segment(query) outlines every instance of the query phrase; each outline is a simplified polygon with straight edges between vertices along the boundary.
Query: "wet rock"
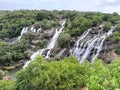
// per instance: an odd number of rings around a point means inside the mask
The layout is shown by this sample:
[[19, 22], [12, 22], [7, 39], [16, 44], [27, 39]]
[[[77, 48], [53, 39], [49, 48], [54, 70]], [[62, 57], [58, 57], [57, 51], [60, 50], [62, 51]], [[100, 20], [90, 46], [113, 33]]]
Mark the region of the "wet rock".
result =
[[53, 48], [51, 51], [51, 57], [54, 57], [63, 49], [59, 48]]
[[49, 30], [45, 30], [44, 33], [48, 35], [50, 37], [52, 37], [53, 36], [55, 32], [55, 28], [53, 28]]
[[88, 87], [83, 87], [81, 88], [77, 88], [73, 90], [89, 90]]
[[92, 34], [97, 34], [99, 32], [97, 30], [93, 30], [89, 33]]
[[105, 61], [109, 62], [113, 60], [115, 60], [119, 57], [118, 56], [113, 49], [112, 51], [111, 51], [106, 54]]
[[21, 65], [24, 65], [27, 61], [28, 60], [23, 60], [25, 59], [19, 61], [20, 66]]
[[25, 53], [27, 54], [27, 58], [31, 58], [30, 57], [34, 52], [33, 51], [29, 49], [30, 50], [26, 50]]
[[35, 45], [31, 45], [31, 48], [34, 49], [37, 47]]
[[9, 76], [5, 76], [1, 79], [4, 80], [10, 80], [12, 78]]
[[33, 44], [37, 44], [40, 40], [32, 40], [31, 43]]
[[71, 46], [69, 47], [73, 47], [76, 41], [75, 37], [74, 39], [73, 37], [72, 39], [69, 45]]

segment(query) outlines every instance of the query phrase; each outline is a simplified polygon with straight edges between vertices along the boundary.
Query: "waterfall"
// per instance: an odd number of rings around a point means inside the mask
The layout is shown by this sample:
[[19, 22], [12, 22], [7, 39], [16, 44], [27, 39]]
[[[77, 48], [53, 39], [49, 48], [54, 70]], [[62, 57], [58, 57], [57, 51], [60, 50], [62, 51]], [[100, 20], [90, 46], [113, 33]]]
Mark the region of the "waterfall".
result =
[[20, 35], [17, 40], [20, 40], [23, 35], [23, 34], [27, 33], [28, 29], [28, 27], [24, 27], [22, 30]]
[[65, 51], [67, 49], [65, 48], [59, 52], [56, 56], [57, 57], [61, 57]]
[[42, 54], [45, 50], [49, 50], [47, 52], [47, 56], [46, 54], [45, 58], [49, 58], [50, 56], [51, 48], [52, 50], [55, 46], [58, 38], [60, 34], [64, 28], [64, 26], [66, 22], [66, 20], [64, 20], [61, 25], [61, 27], [58, 31], [58, 29], [56, 29], [55, 33], [50, 41], [47, 46], [47, 48], [45, 48], [41, 49], [36, 52], [32, 54], [30, 58], [31, 60], [27, 62], [26, 63], [23, 67], [24, 68], [28, 66], [30, 62], [34, 60], [36, 57], [36, 56], [41, 55], [42, 55]]
[[103, 28], [99, 29], [101, 30], [96, 30], [99, 32], [97, 34], [91, 37], [87, 37], [90, 36], [90, 31], [91, 33], [92, 29], [89, 29], [85, 32], [83, 34], [76, 43], [73, 49], [72, 50], [72, 55], [76, 56], [78, 59], [80, 63], [85, 62], [83, 61], [87, 59], [91, 60], [92, 64], [96, 58], [99, 54], [102, 49], [103, 44], [106, 38], [106, 37], [110, 36], [113, 32], [113, 31], [115, 28], [116, 27], [111, 27], [111, 28], [108, 32], [104, 32], [103, 34]]
[[61, 26], [62, 26], [58, 32], [57, 28], [56, 31], [54, 35], [49, 43], [47, 47], [47, 49], [49, 49], [49, 51], [47, 53], [47, 54], [45, 58], [49, 58], [50, 56], [51, 49], [54, 48], [55, 45], [60, 34], [64, 28], [65, 21], [64, 21]]
[[11, 44], [15, 43], [15, 42], [20, 40], [22, 38], [23, 34], [25, 34], [29, 32], [40, 33], [42, 29], [42, 28], [35, 29], [33, 26], [31, 28], [27, 27], [24, 27], [21, 32], [20, 35], [21, 36], [17, 36], [19, 37], [15, 40], [9, 43]]

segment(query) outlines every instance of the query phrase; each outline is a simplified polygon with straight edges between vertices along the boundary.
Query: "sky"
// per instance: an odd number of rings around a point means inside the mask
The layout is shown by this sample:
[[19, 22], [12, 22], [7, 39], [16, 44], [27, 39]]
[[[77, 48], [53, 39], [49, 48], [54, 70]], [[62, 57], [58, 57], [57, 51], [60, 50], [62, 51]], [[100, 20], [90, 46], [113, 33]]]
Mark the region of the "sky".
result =
[[116, 12], [120, 13], [120, 0], [0, 0], [0, 10], [13, 10], [28, 9], [37, 9], [42, 10], [40, 9], [53, 10], [70, 10], [85, 11], [97, 11], [109, 13]]

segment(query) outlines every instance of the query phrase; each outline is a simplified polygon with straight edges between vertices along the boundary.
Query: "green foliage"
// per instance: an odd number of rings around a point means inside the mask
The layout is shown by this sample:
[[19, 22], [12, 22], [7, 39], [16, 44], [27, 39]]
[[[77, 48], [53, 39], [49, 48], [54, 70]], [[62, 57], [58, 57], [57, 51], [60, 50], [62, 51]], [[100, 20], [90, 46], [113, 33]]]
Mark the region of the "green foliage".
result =
[[45, 38], [44, 40], [39, 41], [36, 46], [37, 46], [38, 49], [46, 47], [46, 46], [48, 42]]
[[[120, 45], [119, 45], [115, 48], [115, 52], [119, 55], [120, 55]], [[120, 38], [119, 39], [120, 41]]]
[[[120, 87], [120, 80], [119, 76], [120, 68], [120, 61], [116, 61], [108, 65], [104, 65], [101, 61], [97, 60], [94, 64], [91, 65], [91, 64], [87, 62], [80, 64], [78, 62], [76, 58], [72, 57], [67, 58], [58, 62], [57, 61], [47, 62], [42, 58], [41, 57], [37, 57], [35, 61], [30, 64], [27, 68], [19, 72], [17, 76], [17, 80], [15, 84], [16, 88], [16, 90], [66, 90], [72, 90], [78, 87], [78, 88], [81, 87], [86, 86], [91, 90], [112, 90], [119, 89]], [[12, 38], [19, 35], [23, 27], [29, 26], [33, 24], [36, 29], [42, 27], [43, 31], [47, 29], [49, 30], [51, 28], [60, 26], [59, 21], [63, 18], [67, 18], [67, 22], [65, 27], [65, 31], [61, 34], [58, 40], [58, 45], [62, 48], [69, 48], [71, 40], [71, 38], [75, 39], [74, 38], [81, 35], [84, 31], [93, 26], [97, 26], [101, 24], [102, 22], [106, 22], [103, 28], [105, 32], [109, 30], [116, 22], [116, 20], [120, 20], [120, 16], [116, 13], [110, 14], [105, 14], [98, 12], [88, 12], [66, 11], [59, 11], [53, 10], [55, 11], [37, 10], [22, 10], [18, 11], [14, 11], [3, 13], [0, 17], [0, 38], [4, 40], [6, 38]], [[9, 66], [14, 65], [16, 61], [17, 62], [22, 59], [26, 59], [26, 53], [25, 53], [28, 48], [30, 48], [31, 42], [35, 37], [32, 33], [28, 33], [23, 36], [20, 42], [16, 42], [16, 43], [10, 45], [4, 42], [0, 42], [0, 66]], [[0, 81], [0, 90], [13, 90], [15, 89], [11, 89], [14, 85], [14, 81], [8, 81], [8, 83], [5, 81]], [[50, 37], [46, 32], [42, 37], [43, 40], [39, 41], [36, 45], [36, 49], [42, 48], [47, 45], [47, 40], [45, 39], [50, 39]], [[114, 41], [120, 42], [120, 27], [119, 23], [116, 27], [116, 31], [113, 35], [111, 39], [112, 40], [116, 40]], [[114, 49], [116, 50], [117, 54], [120, 54], [120, 47], [118, 44], [118, 47]], [[0, 77], [1, 79], [4, 74], [1, 70], [0, 73]]]
[[0, 10], [0, 16], [3, 16], [9, 13], [11, 11], [4, 10]]
[[12, 64], [14, 64], [15, 60], [17, 62], [18, 61], [25, 58], [26, 56], [25, 51], [29, 46], [29, 42], [26, 40], [22, 39], [20, 42], [16, 42], [16, 43], [10, 45], [6, 43], [2, 42], [0, 44], [0, 57], [1, 55], [0, 60], [0, 66], [8, 66]]
[[41, 20], [46, 19], [50, 20], [54, 18], [53, 12], [52, 14], [50, 11], [42, 10], [41, 11], [37, 13], [36, 18], [37, 21], [43, 21]]
[[17, 74], [16, 89], [17, 90], [74, 90], [75, 88], [79, 88], [85, 86], [86, 86], [90, 89], [88, 90], [115, 90], [120, 88], [120, 84], [119, 86], [120, 80], [119, 76], [120, 68], [120, 62], [119, 60], [112, 63], [108, 65], [102, 64], [104, 63], [100, 60], [96, 60], [94, 64], [90, 64], [89, 62], [85, 62], [81, 64], [78, 63], [77, 59], [71, 56], [62, 60], [57, 62], [57, 61], [46, 62], [42, 57], [38, 56], [33, 62], [31, 62], [29, 66], [25, 69], [21, 71]]
[[[56, 17], [52, 11], [40, 10], [42, 11], [36, 10], [20, 10], [18, 11], [13, 11], [8, 13], [3, 16], [0, 17], [0, 38], [4, 39], [4, 37], [8, 38], [12, 38], [16, 36], [20, 35], [20, 33], [23, 27], [29, 26], [33, 24], [34, 24], [37, 29], [39, 26], [39, 24], [38, 26], [39, 22], [45, 20], [43, 19], [50, 20], [54, 20], [52, 21], [56, 20]], [[54, 24], [53, 23], [46, 22], [48, 23], [44, 23], [41, 25], [41, 22], [40, 25], [41, 27], [43, 24], [43, 28], [45, 29], [48, 29], [52, 27], [52, 25], [53, 24], [53, 27], [54, 26], [58, 25], [58, 23]]]
[[120, 40], [120, 34], [117, 30], [116, 32], [114, 32], [112, 39], [119, 42]]
[[106, 68], [106, 67], [101, 60], [98, 60], [92, 65], [91, 70], [91, 75], [88, 76], [87, 81], [88, 79], [87, 84], [88, 88], [91, 90], [114, 90], [112, 89], [111, 89], [109, 79], [110, 81], [110, 73], [108, 72], [110, 72], [108, 68]]
[[[73, 20], [68, 20], [66, 27], [67, 33], [68, 33], [72, 36], [74, 37], [79, 36], [86, 30], [89, 28], [90, 28], [91, 24], [91, 21], [84, 17], [80, 16], [76, 16]], [[65, 30], [65, 32], [66, 32], [66, 31]]]
[[6, 37], [7, 38], [11, 38], [16, 36], [19, 35], [23, 27], [28, 26], [32, 24], [33, 24], [33, 23], [35, 20], [35, 16], [30, 14], [34, 13], [33, 12], [28, 10], [24, 11], [20, 10], [22, 11], [14, 11], [9, 13], [2, 17], [2, 19], [0, 21], [1, 26], [0, 33], [0, 37], [2, 38]]
[[110, 80], [113, 87], [114, 85], [114, 88], [120, 88], [120, 83], [119, 85], [120, 81], [119, 73], [120, 71], [120, 61], [118, 60], [119, 61], [115, 61], [109, 65], [108, 64], [109, 71], [110, 69], [111, 80]]
[[87, 67], [85, 67], [77, 62], [77, 59], [73, 57], [70, 57], [66, 59], [59, 62], [55, 61], [49, 62], [49, 63], [44, 60], [40, 57], [37, 57], [35, 61], [30, 64], [26, 69], [18, 73], [17, 78], [16, 85], [16, 90], [73, 90], [74, 88], [81, 87], [85, 86], [86, 80], [86, 75], [89, 74], [89, 70], [88, 72]]
[[104, 27], [103, 25], [104, 31], [107, 31], [111, 29], [112, 24], [110, 22], [106, 22], [108, 23], [105, 23]]
[[0, 90], [14, 90], [14, 81], [10, 80], [8, 81], [0, 80]]
[[92, 26], [97, 26], [103, 22], [101, 21], [103, 21], [101, 16], [93, 16], [92, 19]]
[[58, 39], [58, 44], [61, 48], [66, 47], [68, 47], [69, 42], [70, 44], [71, 37], [69, 33], [62, 33]]
[[[87, 29], [91, 27], [92, 26], [97, 26], [103, 22], [104, 21], [108, 21], [114, 24], [115, 24], [116, 20], [120, 20], [120, 16], [116, 13], [111, 14], [107, 14], [98, 12], [83, 12], [71, 11], [67, 10], [59, 11], [53, 10], [55, 11], [38, 10], [20, 10], [18, 11], [12, 11], [0, 12], [5, 14], [0, 16], [0, 38], [4, 39], [5, 37], [8, 38], [12, 38], [16, 36], [20, 35], [22, 28], [28, 26], [33, 25], [37, 28], [39, 27], [43, 27], [43, 29], [49, 29], [54, 26], [59, 26], [58, 19], [62, 19], [63, 18], [68, 19], [70, 24], [67, 25], [67, 29], [68, 29], [70, 34], [72, 34], [71, 31], [74, 32], [78, 27], [80, 35]], [[47, 20], [51, 22], [48, 22], [44, 23], [44, 20]], [[73, 33], [73, 36], [77, 35], [79, 34], [75, 33], [75, 35]], [[69, 26], [71, 23], [71, 27]]]
[[0, 81], [2, 79], [5, 74], [5, 72], [4, 71], [0, 69]]
[[120, 70], [120, 66], [118, 65], [120, 65], [120, 61], [118, 60], [119, 61], [115, 61], [108, 65], [103, 64], [101, 61], [96, 61], [92, 66], [92, 74], [89, 76], [87, 80], [88, 80], [87, 84], [90, 90], [115, 90], [119, 89], [118, 90], [120, 89], [120, 84], [119, 86], [120, 81], [119, 74]]
[[117, 24], [116, 27], [116, 31], [120, 33], [120, 24]]
[[40, 25], [41, 22], [35, 22], [34, 25], [35, 28], [37, 29], [41, 27], [41, 23]]

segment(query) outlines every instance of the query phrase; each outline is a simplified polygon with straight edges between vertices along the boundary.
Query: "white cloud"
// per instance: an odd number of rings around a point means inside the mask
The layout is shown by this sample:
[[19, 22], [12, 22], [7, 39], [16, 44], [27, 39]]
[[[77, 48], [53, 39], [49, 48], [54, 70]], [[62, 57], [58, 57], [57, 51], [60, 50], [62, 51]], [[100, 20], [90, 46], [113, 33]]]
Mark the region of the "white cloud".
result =
[[116, 2], [116, 0], [105, 0], [108, 2], [112, 3]]
[[120, 7], [120, 1], [118, 0], [0, 0], [0, 9], [7, 9], [11, 10], [20, 9], [49, 9], [47, 10], [57, 9], [61, 10], [63, 9], [68, 10], [66, 9], [73, 10], [88, 11], [95, 11], [110, 12], [119, 11]]

